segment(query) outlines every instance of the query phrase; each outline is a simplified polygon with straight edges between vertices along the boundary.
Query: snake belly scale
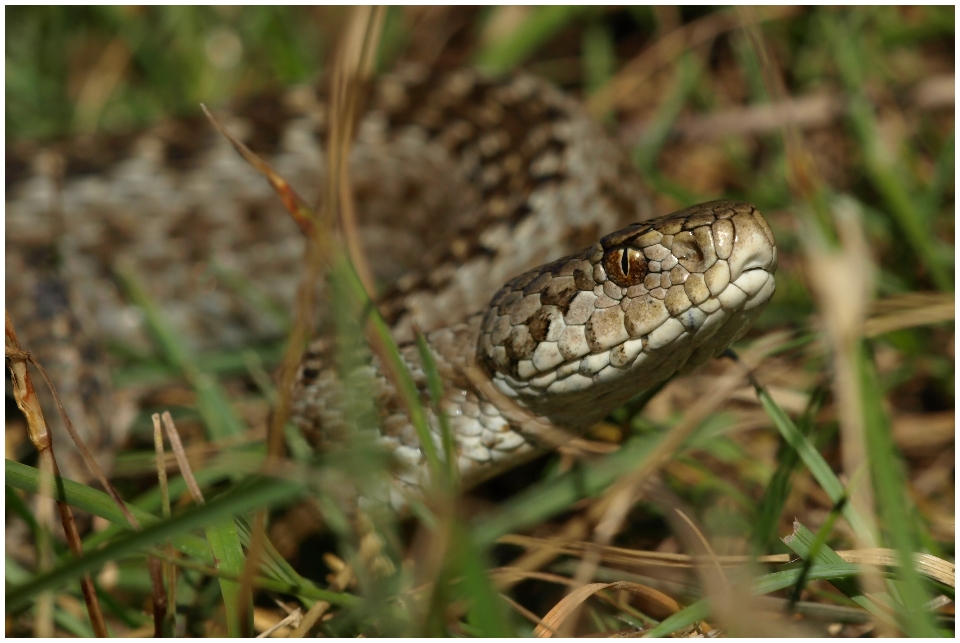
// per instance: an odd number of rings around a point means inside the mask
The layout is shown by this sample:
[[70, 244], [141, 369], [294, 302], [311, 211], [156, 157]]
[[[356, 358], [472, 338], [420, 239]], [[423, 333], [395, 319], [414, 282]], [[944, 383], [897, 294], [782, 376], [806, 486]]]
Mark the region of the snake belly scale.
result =
[[[622, 151], [571, 97], [529, 74], [494, 82], [468, 69], [439, 74], [411, 64], [381, 78], [375, 86], [350, 159], [365, 251], [384, 293], [379, 305], [399, 342], [410, 342], [415, 327], [424, 331], [444, 382], [445, 396], [439, 405], [454, 427], [459, 465], [467, 480], [483, 478], [551, 445], [550, 440], [523, 428], [503, 406], [504, 400], [571, 433], [580, 432], [641, 390], [718, 354], [747, 329], [773, 293], [777, 251], [770, 228], [751, 205], [734, 202], [708, 203], [656, 220], [641, 181]], [[23, 341], [76, 393], [77, 406], [111, 408], [109, 386], [68, 359], [61, 347], [79, 336], [98, 344], [105, 338], [143, 350], [151, 344], [145, 324], [113, 278], [118, 259], [134, 266], [191, 351], [231, 349], [282, 335], [275, 317], [228, 284], [238, 280], [256, 285], [280, 309], [292, 310], [302, 240], [263, 182], [204, 124], [166, 125], [122, 141], [108, 154], [90, 154], [90, 141], [7, 156], [7, 304], [19, 325]], [[250, 103], [222, 119], [307, 198], [316, 200], [325, 124], [322, 95], [303, 88], [270, 100]], [[319, 338], [307, 352], [294, 393], [293, 419], [321, 445], [334, 446], [342, 430], [341, 387], [330, 365], [329, 342]], [[377, 388], [380, 439], [401, 461], [397, 479], [416, 488], [427, 475], [418, 441], [392, 385], [374, 362], [371, 373]], [[425, 398], [426, 382], [415, 345], [401, 344], [401, 352]], [[480, 373], [492, 392], [466, 373]], [[393, 490], [391, 500], [402, 504], [402, 490]]]

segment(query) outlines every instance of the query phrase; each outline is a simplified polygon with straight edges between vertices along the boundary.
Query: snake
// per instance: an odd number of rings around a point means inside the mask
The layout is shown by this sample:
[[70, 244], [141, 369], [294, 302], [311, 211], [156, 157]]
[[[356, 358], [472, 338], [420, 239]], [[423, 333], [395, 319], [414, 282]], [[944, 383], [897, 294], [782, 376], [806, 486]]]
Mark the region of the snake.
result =
[[[489, 478], [588, 429], [634, 396], [721, 353], [748, 330], [774, 293], [778, 249], [770, 227], [755, 206], [739, 201], [713, 201], [656, 217], [649, 192], [621, 146], [571, 97], [540, 78], [522, 72], [497, 80], [470, 69], [438, 71], [410, 63], [378, 78], [357, 131], [349, 163], [360, 218], [363, 251], [380, 288], [377, 303], [424, 403], [431, 439], [442, 449], [442, 424], [450, 425], [457, 465], [465, 481]], [[111, 350], [149, 356], [155, 351], [146, 317], [127, 292], [129, 275], [137, 277], [190, 353], [243, 349], [282, 337], [293, 308], [305, 241], [266, 184], [203, 119], [168, 120], [146, 131], [7, 147], [6, 303], [24, 344], [46, 364], [84, 438], [115, 448], [131, 420], [109, 375]], [[309, 200], [318, 200], [326, 166], [322, 151], [327, 122], [323, 88], [304, 86], [235, 103], [221, 121]], [[351, 393], [336, 368], [330, 336], [321, 336], [307, 347], [292, 394], [292, 419], [319, 449], [335, 449], [349, 429], [343, 407]], [[367, 430], [398, 462], [388, 500], [399, 507], [430, 478], [424, 450], [395, 382], [375, 356], [359, 368], [372, 386], [378, 417]], [[443, 399], [432, 399], [425, 365], [413, 338], [421, 331], [442, 383]]]

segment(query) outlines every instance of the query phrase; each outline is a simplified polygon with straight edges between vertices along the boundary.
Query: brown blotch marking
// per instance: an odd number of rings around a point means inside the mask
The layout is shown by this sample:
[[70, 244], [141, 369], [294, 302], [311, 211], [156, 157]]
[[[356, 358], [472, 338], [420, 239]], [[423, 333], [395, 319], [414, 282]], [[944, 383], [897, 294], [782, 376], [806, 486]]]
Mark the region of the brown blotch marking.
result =
[[574, 298], [579, 291], [576, 284], [575, 279], [571, 276], [566, 276], [562, 277], [553, 277], [547, 287], [542, 290], [540, 294], [540, 300], [543, 305], [552, 305], [564, 307]]
[[545, 289], [553, 279], [552, 275], [549, 271], [541, 272], [539, 271], [543, 269], [537, 269], [538, 275], [524, 287], [523, 292], [524, 296], [526, 296], [536, 292], [539, 292]]
[[485, 351], [480, 351], [476, 363], [488, 376], [491, 376], [498, 371], [498, 366], [495, 361], [491, 352]]
[[511, 290], [509, 287], [503, 287], [496, 292], [491, 300], [489, 307], [491, 309], [499, 308], [499, 305]]
[[[198, 154], [208, 148], [210, 137], [217, 135], [207, 120], [196, 117], [165, 125], [162, 137], [164, 144], [163, 152], [165, 165], [180, 171], [186, 171], [193, 166]], [[256, 109], [262, 100], [253, 99], [246, 108], [254, 111], [247, 113], [241, 108], [240, 113], [251, 121], [251, 136], [245, 143], [255, 153], [261, 156], [268, 156], [276, 151], [287, 120], [285, 110], [280, 112], [278, 117], [272, 120], [265, 119], [263, 114]], [[260, 128], [266, 130], [261, 133]]]
[[523, 295], [520, 291], [514, 290], [511, 289], [500, 301], [497, 306], [497, 310], [500, 315], [509, 315], [513, 306], [522, 299]]
[[574, 280], [578, 290], [585, 290], [592, 291], [596, 283], [593, 278], [593, 274], [592, 265], [588, 270], [582, 263], [573, 273]]
[[509, 282], [508, 283], [508, 287], [514, 290], [522, 291], [525, 287], [539, 275], [539, 270], [535, 269], [526, 272], [520, 275]]
[[536, 347], [536, 343], [532, 337], [528, 328], [526, 325], [520, 325], [513, 328], [505, 344], [505, 348], [508, 355], [514, 363], [522, 359], [529, 359], [532, 355]]
[[535, 312], [528, 322], [529, 331], [531, 335], [536, 342], [541, 342], [545, 340], [549, 332], [550, 327], [553, 322], [560, 317], [560, 313], [557, 307], [553, 306], [543, 306]]
[[602, 238], [600, 243], [604, 250], [609, 250], [619, 246], [628, 245], [634, 240], [647, 232], [654, 227], [648, 224], [636, 223], [625, 228], [606, 235]]

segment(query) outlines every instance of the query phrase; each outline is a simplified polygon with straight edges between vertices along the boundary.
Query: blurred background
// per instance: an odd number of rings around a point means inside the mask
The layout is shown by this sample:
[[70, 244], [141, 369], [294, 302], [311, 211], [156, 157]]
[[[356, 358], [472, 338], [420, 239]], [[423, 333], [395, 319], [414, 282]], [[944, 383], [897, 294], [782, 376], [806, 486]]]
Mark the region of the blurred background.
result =
[[[832, 8], [579, 7], [389, 8], [376, 59], [380, 71], [405, 59], [440, 67], [475, 65], [495, 75], [523, 68], [573, 92], [628, 150], [662, 213], [712, 198], [741, 198], [757, 205], [773, 226], [781, 253], [776, 296], [742, 345], [774, 337], [756, 376], [779, 406], [798, 423], [845, 485], [869, 459], [851, 441], [887, 451], [898, 488], [883, 491], [884, 470], [871, 471], [872, 491], [851, 502], [875, 515], [883, 543], [952, 560], [954, 552], [955, 11], [952, 6]], [[10, 146], [81, 136], [123, 133], [178, 117], [197, 117], [199, 102], [221, 108], [240, 98], [321, 79], [348, 14], [340, 8], [174, 7], [8, 7], [6, 11], [6, 143]], [[761, 408], [751, 387], [744, 385], [706, 419], [658, 475], [663, 490], [688, 510], [719, 554], [743, 552], [747, 533], [765, 553], [788, 552], [781, 542], [796, 517], [814, 532], [839, 511], [805, 466], [787, 457], [769, 410]], [[708, 393], [722, 365], [672, 383], [637, 416], [625, 412], [590, 435], [598, 442], [616, 445], [636, 433], [671, 430], [695, 401]], [[272, 533], [282, 554], [307, 576], [315, 578], [330, 570], [307, 550], [331, 546], [316, 536], [320, 521], [293, 511], [276, 517]], [[629, 512], [612, 545], [668, 553], [684, 551], [658, 504], [641, 501]], [[541, 617], [564, 595], [563, 585], [528, 579], [510, 590], [514, 601]], [[629, 570], [684, 603], [699, 595], [691, 573]], [[632, 622], [610, 605], [592, 605], [577, 634], [614, 632]], [[563, 456], [478, 493], [498, 502], [507, 486], [551, 476], [572, 466]], [[573, 503], [565, 513], [545, 518], [526, 532], [543, 539], [563, 532], [590, 508]], [[818, 633], [853, 635], [875, 633], [876, 621], [854, 618], [851, 611]], [[854, 604], [823, 583], [804, 589], [803, 600], [850, 607]], [[864, 545], [840, 519], [826, 540], [838, 550]], [[115, 587], [134, 603], [144, 594], [144, 574], [131, 571]], [[567, 552], [544, 569], [571, 578], [581, 554]], [[497, 565], [516, 559], [517, 546], [501, 545], [491, 553]], [[510, 615], [510, 633], [527, 635], [533, 626], [519, 614]], [[257, 602], [261, 619], [281, 618], [278, 608]], [[601, 567], [614, 580], [627, 563]], [[952, 628], [952, 604], [942, 614], [941, 627]], [[379, 632], [417, 633], [423, 630], [386, 628]], [[590, 540], [589, 530], [573, 540]]]

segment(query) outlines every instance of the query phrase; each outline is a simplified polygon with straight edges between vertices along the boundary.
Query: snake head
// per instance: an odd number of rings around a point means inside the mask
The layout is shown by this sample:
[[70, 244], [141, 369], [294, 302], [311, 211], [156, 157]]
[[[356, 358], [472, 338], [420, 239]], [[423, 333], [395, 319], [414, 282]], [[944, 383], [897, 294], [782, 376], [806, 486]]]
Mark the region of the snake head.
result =
[[743, 334], [773, 296], [777, 253], [773, 232], [758, 211], [748, 203], [717, 200], [627, 227], [604, 237], [593, 247], [530, 271], [508, 282], [493, 298], [482, 319], [478, 345], [478, 362], [487, 370], [498, 389], [564, 428], [587, 427], [644, 389], [716, 356]]

